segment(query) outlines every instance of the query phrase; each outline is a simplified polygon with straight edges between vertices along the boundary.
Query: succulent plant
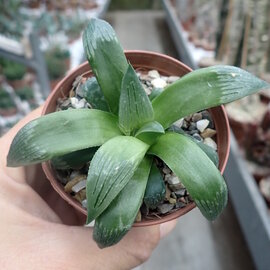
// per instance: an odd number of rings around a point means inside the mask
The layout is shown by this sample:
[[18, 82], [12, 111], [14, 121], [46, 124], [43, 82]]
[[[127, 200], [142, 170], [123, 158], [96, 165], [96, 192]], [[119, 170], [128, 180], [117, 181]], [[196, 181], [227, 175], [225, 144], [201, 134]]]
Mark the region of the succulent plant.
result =
[[83, 34], [83, 42], [86, 55], [95, 76], [85, 90], [101, 91], [100, 96], [104, 110], [100, 110], [97, 101], [95, 109], [79, 109], [62, 111], [49, 114], [32, 121], [22, 128], [13, 140], [7, 159], [7, 165], [13, 167], [37, 163], [50, 160], [57, 167], [68, 168], [79, 162], [91, 161], [86, 184], [88, 223], [95, 220], [93, 237], [100, 247], [106, 247], [119, 242], [131, 227], [143, 201], [150, 206], [157, 203], [162, 199], [164, 187], [160, 181], [160, 176], [153, 161], [155, 156], [162, 160], [181, 180], [203, 215], [210, 220], [214, 220], [223, 211], [227, 201], [227, 186], [216, 165], [216, 157], [206, 145], [200, 145], [181, 131], [172, 128], [173, 123], [181, 118], [196, 112], [241, 98], [268, 86], [266, 82], [241, 69], [230, 66], [216, 66], [200, 69], [189, 73], [167, 87], [150, 101], [143, 88], [134, 69], [126, 58], [113, 29], [107, 22], [97, 19], [91, 19]]

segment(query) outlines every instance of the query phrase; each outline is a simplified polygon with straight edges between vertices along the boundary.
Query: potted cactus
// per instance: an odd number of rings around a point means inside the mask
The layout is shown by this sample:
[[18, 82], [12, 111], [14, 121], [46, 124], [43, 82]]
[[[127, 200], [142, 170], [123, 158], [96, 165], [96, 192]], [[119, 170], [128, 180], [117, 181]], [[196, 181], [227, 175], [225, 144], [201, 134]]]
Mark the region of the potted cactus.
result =
[[[215, 66], [191, 72], [189, 68], [172, 58], [152, 53], [130, 52], [125, 55], [111, 26], [103, 20], [91, 19], [83, 34], [84, 49], [91, 68], [85, 63], [62, 80], [46, 102], [43, 116], [31, 122], [21, 129], [13, 140], [7, 159], [7, 164], [12, 167], [44, 162], [43, 167], [52, 184], [61, 196], [83, 213], [87, 213], [87, 223], [95, 220], [93, 237], [100, 247], [110, 246], [118, 242], [126, 234], [133, 224], [141, 206], [146, 204], [150, 208], [159, 204], [167, 194], [157, 163], [162, 161], [184, 185], [194, 202], [175, 212], [149, 223], [139, 222], [145, 225], [163, 222], [186, 212], [196, 205], [207, 219], [214, 220], [222, 212], [227, 202], [227, 188], [217, 164], [217, 153], [210, 147], [188, 135], [179, 127], [175, 127], [174, 123], [186, 116], [209, 108], [216, 126], [218, 151], [220, 162], [219, 168], [223, 172], [228, 154], [228, 139], [227, 120], [222, 107], [212, 108], [241, 98], [268, 86], [268, 84], [243, 70], [232, 66]], [[80, 166], [89, 170], [85, 181], [86, 209], [65, 192], [62, 184], [56, 178], [58, 169], [67, 170]], [[151, 95], [147, 95], [134, 69], [154, 67], [162, 73], [169, 75], [179, 75], [182, 77], [163, 89], [152, 89]], [[63, 94], [74, 98], [73, 87], [84, 82], [80, 94], [92, 105], [80, 108], [57, 111], [56, 103]], [[224, 149], [221, 144], [224, 137], [227, 144]], [[176, 69], [179, 74], [172, 74]], [[217, 128], [223, 125], [225, 129]]]

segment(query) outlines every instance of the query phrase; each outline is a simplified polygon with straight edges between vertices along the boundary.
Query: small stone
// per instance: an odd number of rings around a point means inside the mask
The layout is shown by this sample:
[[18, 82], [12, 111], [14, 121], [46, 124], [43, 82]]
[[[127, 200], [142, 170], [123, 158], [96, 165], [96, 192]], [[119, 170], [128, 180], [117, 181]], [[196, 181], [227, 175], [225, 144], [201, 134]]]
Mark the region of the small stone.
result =
[[69, 107], [71, 103], [70, 99], [67, 99], [61, 103], [60, 107], [63, 109], [65, 109]]
[[87, 199], [85, 199], [81, 202], [82, 206], [83, 207], [87, 209]]
[[174, 198], [170, 198], [169, 201], [170, 204], [176, 204], [176, 199]]
[[86, 189], [81, 190], [80, 192], [76, 193], [76, 196], [75, 194], [74, 198], [81, 203], [85, 198], [86, 200]]
[[80, 172], [76, 170], [75, 170], [71, 172], [70, 176], [70, 180], [71, 180], [77, 176], [80, 175]]
[[175, 176], [171, 176], [168, 180], [168, 184], [172, 185], [176, 185], [180, 183], [180, 182], [179, 178]]
[[180, 189], [184, 187], [183, 186], [182, 183], [179, 182], [178, 184], [170, 185], [169, 186], [170, 189], [175, 192]]
[[160, 75], [158, 71], [156, 70], [151, 70], [148, 72], [148, 76], [152, 78], [153, 79], [160, 78]]
[[181, 128], [184, 122], [184, 118], [182, 118], [180, 119], [175, 122], [174, 121], [174, 125], [175, 125], [180, 128]]
[[78, 97], [83, 97], [84, 96], [83, 87], [77, 87], [76, 91], [76, 95], [80, 96]]
[[158, 206], [157, 209], [159, 213], [164, 214], [165, 214], [172, 210], [174, 206], [173, 204], [162, 204]]
[[177, 199], [177, 197], [175, 193], [176, 192], [172, 192], [171, 194], [171, 198]]
[[87, 102], [84, 98], [80, 100], [77, 105], [76, 109], [80, 109], [85, 108], [85, 106]]
[[142, 220], [142, 216], [140, 210], [137, 214], [135, 221], [138, 222], [140, 222]]
[[185, 203], [178, 201], [180, 202], [177, 202], [175, 207], [178, 209], [181, 208], [185, 207], [187, 205]]
[[215, 141], [213, 139], [209, 138], [205, 138], [203, 142], [205, 142], [203, 143], [211, 147], [215, 150], [217, 150], [217, 145]]
[[85, 99], [84, 98], [80, 100], [77, 100], [79, 99], [75, 97], [71, 97], [70, 99], [72, 107], [76, 109], [80, 109], [84, 108], [86, 103], [87, 103]]
[[168, 202], [171, 196], [171, 192], [170, 189], [166, 186], [166, 192], [165, 197], [167, 200]]
[[187, 129], [188, 128], [188, 124], [186, 120], [184, 119], [182, 126], [183, 129]]
[[201, 119], [203, 120], [198, 120], [200, 121], [196, 122], [196, 126], [199, 131], [202, 132], [206, 129], [210, 122], [210, 121], [206, 119]]
[[195, 123], [191, 122], [189, 127], [188, 128], [189, 131], [192, 131], [197, 129], [197, 127]]
[[186, 204], [186, 201], [184, 197], [180, 197], [182, 198], [179, 198], [179, 202], [181, 202], [185, 204]]
[[210, 128], [206, 128], [201, 134], [202, 137], [205, 138], [212, 137], [216, 134], [216, 130]]
[[72, 107], [75, 108], [77, 108], [77, 104], [78, 106], [79, 100], [75, 97], [71, 97], [70, 99]]
[[149, 95], [151, 94], [151, 92], [150, 88], [143, 84], [143, 88], [144, 88], [146, 94]]
[[192, 135], [194, 139], [198, 140], [196, 141], [202, 142], [203, 140], [201, 136], [197, 133], [196, 133]]
[[202, 114], [202, 118], [205, 119], [209, 120], [209, 124], [208, 127], [212, 129], [214, 129], [214, 123], [212, 119], [211, 114], [206, 110], [201, 112]]
[[168, 182], [171, 177], [171, 175], [169, 174], [165, 174], [165, 181]]
[[73, 88], [77, 87], [81, 82], [82, 84], [82, 82], [84, 78], [80, 75], [81, 76], [77, 76], [73, 82], [72, 84]]
[[165, 173], [163, 174], [170, 174], [171, 172], [171, 170], [166, 166], [161, 170]]
[[187, 116], [186, 115], [185, 120], [188, 122], [190, 122], [192, 118], [192, 114]]
[[191, 116], [193, 117], [191, 118], [193, 122], [199, 122], [197, 121], [202, 120], [202, 113], [195, 113]]
[[72, 189], [73, 192], [77, 193], [81, 190], [85, 188], [86, 188], [86, 179], [84, 180], [82, 180], [73, 186]]
[[173, 193], [175, 193], [175, 194], [178, 198], [183, 197], [186, 195], [186, 189], [185, 188], [181, 188]]
[[151, 80], [149, 76], [146, 74], [141, 74], [140, 76], [140, 80], [145, 81], [150, 81]]
[[82, 180], [82, 179], [86, 179], [86, 175], [79, 175], [75, 177], [66, 184], [64, 188], [65, 192], [70, 193], [72, 192], [72, 187]]
[[167, 78], [167, 82], [170, 84], [173, 83], [179, 79], [181, 77], [177, 76], [170, 76]]
[[167, 85], [166, 81], [164, 81], [164, 80], [160, 78], [155, 78], [157, 79], [153, 79], [151, 82], [152, 85], [156, 88], [165, 88]]

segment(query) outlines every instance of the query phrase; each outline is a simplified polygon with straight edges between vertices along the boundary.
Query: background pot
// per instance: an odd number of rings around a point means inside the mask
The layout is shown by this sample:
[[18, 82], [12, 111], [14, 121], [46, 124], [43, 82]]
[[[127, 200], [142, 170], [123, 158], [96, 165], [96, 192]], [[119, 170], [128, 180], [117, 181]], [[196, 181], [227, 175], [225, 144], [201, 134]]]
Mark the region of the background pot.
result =
[[[152, 52], [138, 51], [126, 51], [125, 53], [128, 60], [133, 66], [135, 69], [138, 68], [148, 70], [156, 69], [161, 75], [168, 76], [182, 76], [191, 71], [189, 67], [177, 60], [168, 56]], [[228, 159], [230, 139], [228, 120], [223, 106], [219, 106], [208, 110], [209, 111], [213, 119], [217, 133], [217, 140], [219, 160], [220, 161], [219, 170], [223, 173]], [[55, 88], [46, 101], [42, 114], [47, 114], [55, 111], [57, 99], [67, 96], [72, 87], [72, 84], [76, 77], [83, 74], [84, 77], [88, 77], [92, 76], [89, 64], [85, 62], [77, 68], [70, 72], [62, 81], [57, 84]], [[82, 208], [81, 204], [64, 191], [64, 188], [56, 178], [55, 174], [49, 162], [42, 163], [42, 165], [44, 172], [54, 188], [60, 195], [60, 196], [80, 212], [86, 216], [87, 212], [86, 209]], [[161, 219], [151, 220], [143, 220], [140, 222], [134, 224], [134, 226], [144, 226], [158, 224], [180, 217], [195, 207], [195, 203], [190, 203], [189, 205], [163, 217]]]

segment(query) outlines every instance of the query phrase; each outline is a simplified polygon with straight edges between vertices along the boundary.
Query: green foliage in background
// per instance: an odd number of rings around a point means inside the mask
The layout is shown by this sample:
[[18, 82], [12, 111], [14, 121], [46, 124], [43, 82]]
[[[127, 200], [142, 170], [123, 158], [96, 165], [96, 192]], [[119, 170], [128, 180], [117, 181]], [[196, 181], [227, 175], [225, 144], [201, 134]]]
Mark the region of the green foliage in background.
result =
[[7, 80], [18, 80], [22, 79], [26, 72], [26, 69], [24, 65], [2, 58], [0, 58], [0, 61], [1, 73], [4, 74]]
[[28, 86], [24, 86], [24, 87], [17, 90], [16, 89], [16, 94], [21, 98], [19, 99], [24, 100], [28, 101], [34, 99], [34, 94], [32, 88]]
[[4, 90], [5, 89], [0, 88], [0, 109], [7, 109], [12, 108], [16, 105], [15, 104], [8, 93]]
[[45, 55], [45, 59], [47, 66], [49, 77], [51, 80], [58, 79], [64, 76], [64, 75], [68, 68], [66, 65], [65, 60], [69, 59], [70, 55], [68, 50], [64, 49], [57, 45], [58, 46], [54, 46], [47, 51], [46, 51]]

